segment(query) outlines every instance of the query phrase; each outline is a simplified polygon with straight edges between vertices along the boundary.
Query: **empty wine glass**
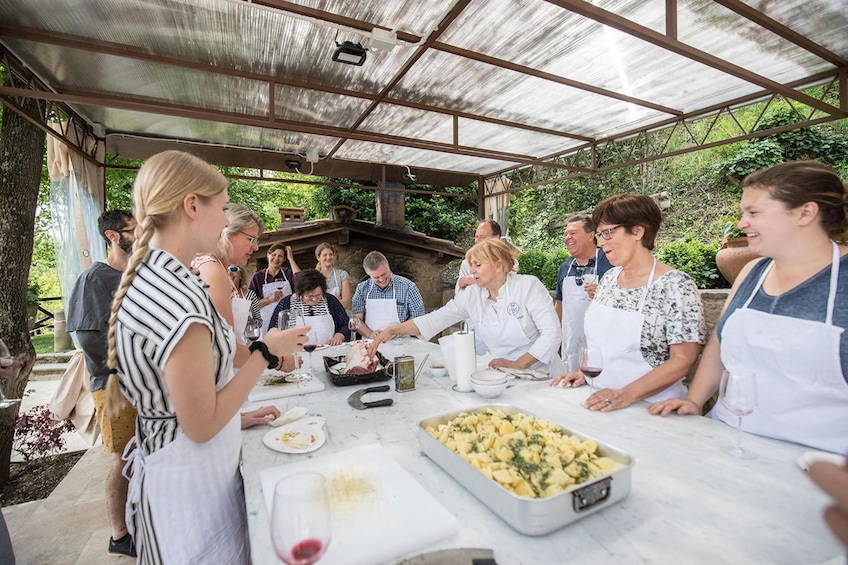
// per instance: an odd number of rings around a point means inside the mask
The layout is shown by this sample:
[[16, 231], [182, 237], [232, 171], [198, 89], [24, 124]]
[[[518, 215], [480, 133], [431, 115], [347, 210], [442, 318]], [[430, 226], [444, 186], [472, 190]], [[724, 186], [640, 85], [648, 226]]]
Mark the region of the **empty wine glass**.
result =
[[271, 534], [272, 542], [278, 557], [288, 565], [310, 565], [318, 561], [324, 554], [330, 542], [332, 522], [330, 498], [325, 478], [318, 472], [303, 472], [284, 477], [275, 485], [271, 521]]
[[603, 355], [600, 347], [594, 343], [587, 340], [583, 345], [580, 369], [590, 387], [590, 395], [594, 392], [593, 379], [600, 375], [603, 369]]
[[290, 310], [286, 309], [279, 312], [278, 317], [278, 323], [277, 327], [281, 330], [286, 330], [289, 326], [290, 314]]
[[262, 328], [262, 323], [259, 321], [252, 318], [249, 318], [246, 325], [244, 333], [245, 338], [250, 345], [260, 337]]
[[359, 329], [360, 325], [360, 319], [351, 317], [348, 322], [348, 329], [351, 330], [351, 341], [356, 341], [357, 338], [356, 333]]
[[[12, 365], [14, 361], [9, 349], [4, 342], [0, 339], [0, 367], [8, 367]], [[4, 409], [20, 403], [22, 399], [11, 399], [6, 397], [4, 393], [3, 381], [0, 378], [0, 409]]]
[[757, 405], [757, 389], [755, 376], [748, 374], [740, 374], [723, 371], [721, 381], [719, 395], [720, 402], [728, 411], [737, 416], [737, 440], [736, 445], [730, 445], [721, 447], [723, 452], [741, 459], [754, 459], [758, 455], [741, 447], [742, 436], [741, 429], [742, 417], [752, 412]]
[[[311, 330], [307, 335], [307, 344], [304, 344], [304, 350], [299, 352], [295, 353], [295, 360], [300, 359], [300, 363], [297, 364], [293, 373], [285, 379], [289, 382], [304, 382], [312, 379], [311, 361], [308, 369], [306, 368], [308, 351], [314, 350], [317, 345], [314, 341]], [[295, 327], [306, 327], [305, 317], [302, 312], [289, 313], [290, 316], [294, 315], [295, 322]], [[311, 347], [311, 350], [306, 348]]]

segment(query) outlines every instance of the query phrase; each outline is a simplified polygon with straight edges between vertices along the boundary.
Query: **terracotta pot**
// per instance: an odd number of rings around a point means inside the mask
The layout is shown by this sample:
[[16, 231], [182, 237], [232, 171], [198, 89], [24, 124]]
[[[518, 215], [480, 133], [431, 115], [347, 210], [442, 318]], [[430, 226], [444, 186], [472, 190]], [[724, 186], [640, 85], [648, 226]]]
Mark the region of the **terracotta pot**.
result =
[[732, 284], [744, 266], [750, 261], [759, 257], [761, 257], [748, 249], [748, 242], [746, 237], [730, 238], [722, 239], [719, 251], [717, 252], [716, 261], [717, 266], [722, 275]]

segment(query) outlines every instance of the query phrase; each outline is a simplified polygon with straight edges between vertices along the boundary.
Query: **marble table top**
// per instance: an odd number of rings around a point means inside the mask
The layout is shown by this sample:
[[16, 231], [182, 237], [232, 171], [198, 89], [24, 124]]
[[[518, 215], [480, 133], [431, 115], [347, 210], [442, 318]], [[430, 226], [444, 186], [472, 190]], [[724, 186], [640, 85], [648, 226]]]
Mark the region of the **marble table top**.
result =
[[[279, 563], [270, 541], [269, 524], [258, 475], [262, 469], [378, 442], [431, 494], [459, 519], [459, 533], [427, 549], [474, 547], [492, 548], [499, 565], [525, 563], [620, 564], [667, 563], [732, 563], [809, 564], [844, 559], [844, 550], [827, 529], [820, 515], [828, 502], [795, 462], [807, 447], [746, 434], [742, 444], [759, 455], [755, 460], [738, 460], [720, 452], [720, 446], [735, 442], [735, 430], [719, 421], [693, 416], [649, 416], [643, 403], [611, 413], [594, 413], [582, 407], [589, 388], [566, 389], [550, 388], [547, 382], [520, 382], [492, 402], [472, 393], [453, 392], [449, 377], [433, 377], [424, 369], [413, 392], [390, 392], [370, 396], [394, 398], [393, 406], [359, 411], [348, 406], [345, 398], [359, 387], [334, 387], [325, 373], [317, 373], [327, 386], [323, 392], [263, 402], [276, 404], [283, 411], [299, 405], [327, 418], [327, 443], [311, 454], [295, 455], [276, 452], [262, 445], [265, 426], [245, 431], [242, 451], [252, 562], [257, 565]], [[629, 498], [544, 536], [532, 537], [516, 532], [420, 451], [417, 424], [422, 418], [493, 403], [512, 405], [628, 452], [635, 458]], [[418, 364], [429, 353], [428, 364], [442, 360], [438, 345], [406, 337], [401, 343], [384, 343], [379, 350], [389, 359], [402, 354], [414, 355]], [[313, 353], [316, 372], [321, 365], [320, 356], [343, 355], [344, 346]]]

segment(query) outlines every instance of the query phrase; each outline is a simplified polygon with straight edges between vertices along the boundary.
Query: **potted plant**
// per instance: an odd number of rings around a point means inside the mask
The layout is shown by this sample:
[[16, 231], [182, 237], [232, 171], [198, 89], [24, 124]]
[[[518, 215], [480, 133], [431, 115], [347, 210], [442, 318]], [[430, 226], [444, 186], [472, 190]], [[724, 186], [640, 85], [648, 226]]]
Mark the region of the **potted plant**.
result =
[[716, 255], [716, 263], [719, 270], [726, 280], [732, 284], [745, 265], [759, 256], [749, 250], [747, 237], [737, 226], [738, 218], [732, 218], [725, 223], [719, 250]]

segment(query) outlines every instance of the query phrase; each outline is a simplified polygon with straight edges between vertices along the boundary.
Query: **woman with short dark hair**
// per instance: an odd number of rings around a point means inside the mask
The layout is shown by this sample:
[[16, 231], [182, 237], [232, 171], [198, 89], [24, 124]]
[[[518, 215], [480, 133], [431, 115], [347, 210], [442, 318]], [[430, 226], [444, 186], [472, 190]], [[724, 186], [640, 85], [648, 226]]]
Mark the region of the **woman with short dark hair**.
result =
[[[642, 400], [655, 401], [686, 396], [686, 389], [682, 382], [697, 360], [704, 338], [704, 317], [702, 304], [695, 284], [688, 275], [656, 260], [651, 252], [662, 218], [658, 205], [650, 196], [639, 194], [619, 194], [606, 199], [595, 208], [592, 218], [597, 230], [597, 240], [613, 267], [601, 279], [591, 304], [586, 312], [584, 324], [586, 340], [600, 347], [604, 361], [603, 372], [593, 381], [598, 389], [585, 402], [586, 408], [605, 412], [623, 408]], [[556, 378], [552, 385], [581, 386], [586, 380], [578, 371]]]
[[[741, 429], [764, 436], [786, 440], [841, 454], [848, 453], [848, 331], [848, 307], [848, 246], [835, 243], [846, 238], [846, 188], [831, 167], [810, 160], [782, 163], [753, 173], [743, 181], [742, 214], [737, 226], [746, 233], [750, 250], [764, 257], [746, 264], [733, 285], [716, 328], [709, 341], [686, 398], [657, 403], [648, 409], [654, 414], [700, 414], [705, 403], [718, 390], [722, 372], [753, 376], [758, 388], [757, 408], [742, 420]], [[709, 415], [735, 426], [738, 418], [718, 403]]]
[[274, 311], [271, 321], [271, 327], [279, 327], [279, 313], [284, 310], [290, 310], [288, 328], [299, 326], [299, 317], [302, 316], [306, 324], [312, 327], [310, 334], [312, 343], [321, 344], [338, 345], [350, 339], [350, 331], [348, 327], [349, 318], [344, 307], [336, 297], [328, 293], [326, 279], [322, 273], [315, 269], [308, 269], [300, 272], [295, 282], [294, 294], [286, 297], [281, 300]]

